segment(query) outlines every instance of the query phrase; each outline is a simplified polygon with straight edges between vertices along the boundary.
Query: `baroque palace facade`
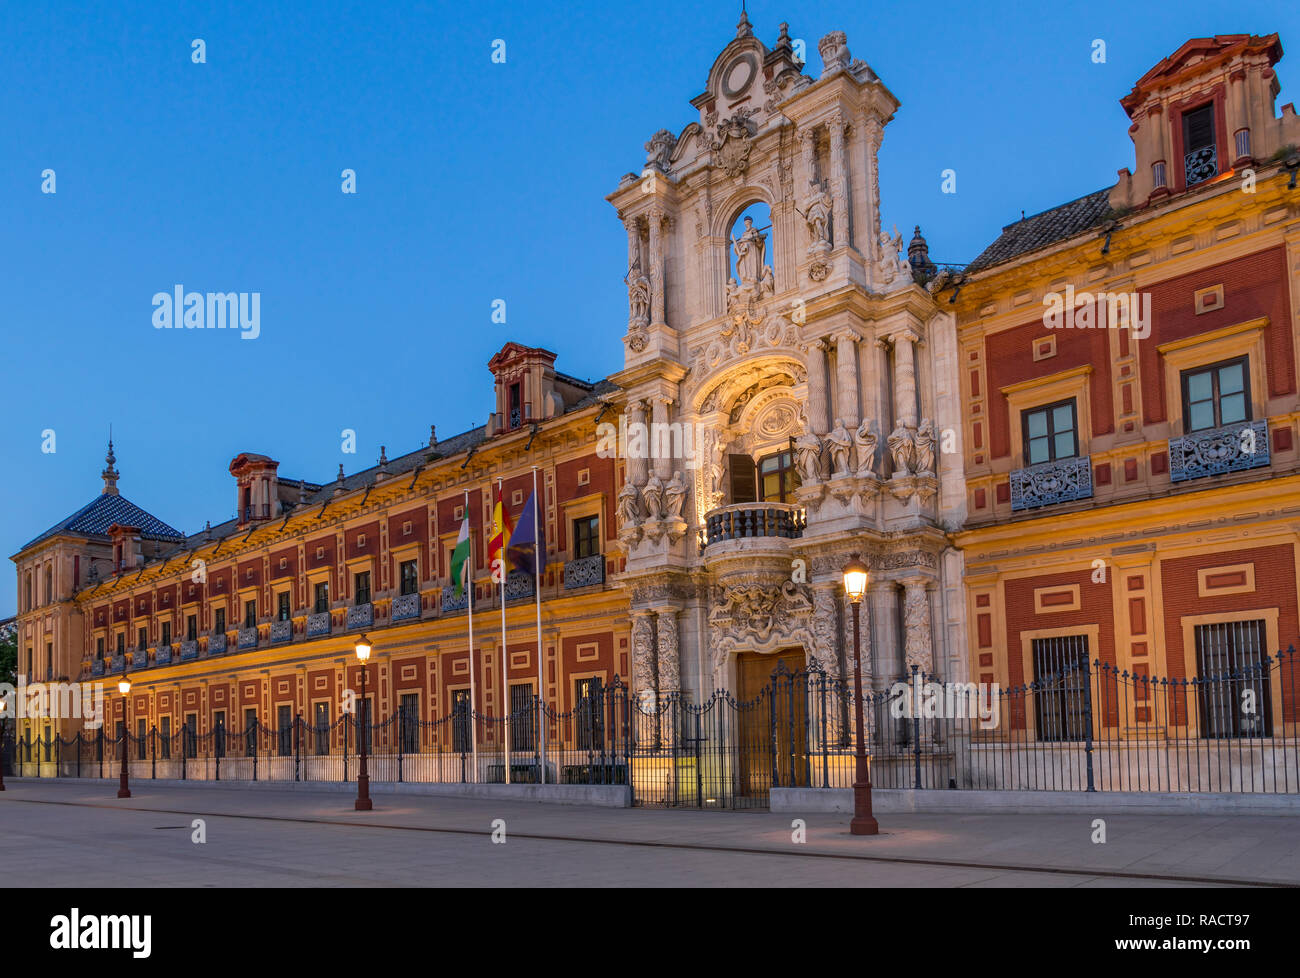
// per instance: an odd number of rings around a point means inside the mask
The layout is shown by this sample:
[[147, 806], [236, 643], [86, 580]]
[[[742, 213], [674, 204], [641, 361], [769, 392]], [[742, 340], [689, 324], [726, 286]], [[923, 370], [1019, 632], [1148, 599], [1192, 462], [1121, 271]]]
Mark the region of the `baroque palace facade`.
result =
[[[493, 488], [504, 478], [506, 507], [518, 515], [538, 467], [550, 566], [542, 586], [541, 694], [554, 710], [571, 709], [587, 680], [623, 677], [645, 704], [670, 696], [701, 702], [718, 688], [753, 697], [778, 663], [846, 676], [853, 657], [840, 569], [857, 552], [873, 570], [863, 616], [863, 676], [879, 690], [916, 667], [942, 680], [1019, 684], [1081, 652], [1136, 672], [1185, 678], [1296, 640], [1300, 466], [1296, 442], [1300, 291], [1299, 125], [1292, 106], [1275, 116], [1277, 36], [1192, 40], [1142, 78], [1125, 99], [1138, 161], [1114, 186], [1011, 226], [967, 269], [935, 269], [918, 227], [910, 242], [881, 228], [877, 153], [899, 101], [837, 31], [820, 40], [821, 73], [807, 72], [784, 25], [769, 49], [743, 16], [679, 133], [661, 129], [645, 144], [646, 162], [607, 196], [627, 232], [628, 313], [621, 371], [592, 386], [554, 371], [554, 353], [508, 344], [491, 362], [497, 402], [487, 425], [330, 483], [284, 480], [274, 459], [249, 453], [232, 461], [239, 516], [188, 537], [122, 498], [111, 448], [101, 496], [18, 552], [20, 671], [33, 680], [92, 681], [130, 669], [132, 729], [195, 727], [336, 718], [343, 690], [360, 688], [350, 642], [363, 629], [375, 642], [374, 714], [446, 718], [467, 693], [471, 653], [479, 679], [477, 709], [498, 715], [535, 694], [539, 669], [531, 578], [509, 582], [506, 649], [500, 649], [499, 599], [485, 569]], [[1129, 315], [1117, 328], [1048, 328], [1043, 317], [1051, 295], [1137, 294], [1097, 315]], [[467, 490], [478, 574], [474, 650], [448, 570]], [[607, 424], [630, 436], [605, 451]], [[121, 698], [111, 692], [109, 718], [122, 717]]]

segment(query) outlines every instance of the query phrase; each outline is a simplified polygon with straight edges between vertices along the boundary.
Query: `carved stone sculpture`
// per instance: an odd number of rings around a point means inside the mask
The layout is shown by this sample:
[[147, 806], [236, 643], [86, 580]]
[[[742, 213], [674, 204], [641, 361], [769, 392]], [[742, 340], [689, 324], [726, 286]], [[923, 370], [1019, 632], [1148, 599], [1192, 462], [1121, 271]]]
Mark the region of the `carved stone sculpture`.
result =
[[796, 463], [803, 485], [811, 485], [820, 481], [822, 477], [821, 453], [822, 449], [820, 439], [810, 431], [806, 431], [795, 441]]
[[674, 473], [672, 478], [665, 487], [663, 493], [663, 519], [668, 520], [681, 520], [685, 494], [687, 490], [682, 473], [679, 469]]
[[637, 526], [641, 521], [641, 515], [637, 488], [630, 482], [625, 484], [618, 497], [618, 509], [620, 522], [624, 527]]
[[846, 428], [842, 419], [837, 418], [833, 430], [826, 435], [826, 443], [832, 462], [832, 477], [839, 477], [849, 475], [851, 471], [850, 460], [853, 439]]
[[736, 271], [742, 285], [756, 285], [761, 281], [764, 267], [765, 235], [753, 227], [753, 219], [747, 216], [744, 220], [745, 229], [739, 236], [732, 239]]
[[931, 671], [933, 651], [930, 620], [930, 610], [925, 580], [918, 578], [910, 578], [905, 581], [904, 614], [905, 636], [904, 648], [906, 664], [909, 670], [915, 663], [923, 673]]
[[878, 438], [870, 429], [868, 420], [864, 419], [854, 433], [857, 451], [857, 475], [861, 478], [869, 477], [874, 475], [875, 454]]
[[633, 612], [631, 634], [633, 682], [644, 705], [647, 700], [653, 702], [657, 684], [657, 665], [655, 661], [655, 646], [653, 621], [647, 612]]
[[888, 444], [895, 471], [905, 474], [911, 474], [915, 450], [914, 435], [908, 427], [900, 423], [888, 437]]
[[812, 195], [805, 218], [810, 233], [811, 241], [808, 251], [810, 256], [821, 255], [831, 250], [832, 244], [831, 230], [832, 197], [824, 182], [810, 181], [810, 190]]
[[642, 499], [644, 503], [646, 512], [646, 518], [652, 520], [662, 519], [662, 503], [663, 485], [656, 475], [652, 473], [641, 491]]
[[919, 474], [924, 473], [933, 473], [935, 460], [935, 433], [933, 424], [930, 419], [923, 419], [920, 424], [915, 436], [914, 461], [914, 471]]

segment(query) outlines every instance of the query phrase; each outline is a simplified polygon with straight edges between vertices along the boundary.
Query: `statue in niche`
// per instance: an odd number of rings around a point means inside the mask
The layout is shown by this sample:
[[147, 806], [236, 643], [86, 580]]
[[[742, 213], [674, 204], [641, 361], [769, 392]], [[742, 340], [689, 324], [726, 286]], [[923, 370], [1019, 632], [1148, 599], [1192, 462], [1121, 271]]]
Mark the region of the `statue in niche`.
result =
[[935, 440], [935, 433], [933, 424], [930, 419], [923, 419], [915, 435], [914, 448], [914, 470], [917, 474], [934, 472], [935, 454], [934, 446]]
[[889, 436], [887, 440], [895, 471], [904, 474], [908, 474], [912, 471], [915, 448], [914, 436], [911, 430], [904, 424], [900, 422], [896, 428]]
[[852, 437], [846, 428], [842, 419], [837, 418], [832, 430], [826, 437], [826, 442], [832, 461], [832, 473], [834, 477], [850, 475], [850, 458], [853, 441]]
[[822, 447], [819, 438], [809, 430], [805, 430], [796, 441], [795, 449], [796, 455], [796, 464], [800, 474], [802, 485], [813, 485], [821, 480], [821, 455]]
[[685, 494], [687, 490], [681, 471], [679, 470], [674, 473], [672, 478], [664, 488], [663, 497], [663, 519], [671, 521], [681, 520]]
[[810, 181], [810, 188], [812, 195], [805, 218], [810, 232], [811, 242], [809, 249], [809, 254], [819, 254], [830, 250], [832, 245], [831, 221], [832, 211], [832, 198], [824, 182]]
[[637, 489], [632, 483], [628, 482], [619, 493], [618, 502], [618, 510], [621, 524], [625, 527], [639, 525], [641, 517]]
[[649, 324], [650, 292], [650, 283], [642, 270], [640, 256], [638, 254], [624, 280], [628, 287], [629, 305], [629, 326], [644, 326]]
[[878, 440], [877, 435], [871, 431], [868, 420], [864, 418], [854, 434], [857, 450], [857, 475], [861, 478], [869, 477], [874, 475], [875, 452]]
[[880, 253], [877, 268], [883, 284], [889, 284], [898, 278], [906, 261], [905, 256], [905, 248], [902, 236], [895, 227], [895, 234], [892, 238], [884, 231], [880, 231]]
[[662, 504], [663, 484], [653, 472], [642, 490], [642, 496], [645, 506], [647, 519], [655, 520], [662, 519]]
[[739, 236], [732, 239], [736, 271], [742, 286], [756, 287], [762, 282], [764, 269], [765, 235], [753, 227], [753, 218], [746, 216], [744, 220], [745, 229]]

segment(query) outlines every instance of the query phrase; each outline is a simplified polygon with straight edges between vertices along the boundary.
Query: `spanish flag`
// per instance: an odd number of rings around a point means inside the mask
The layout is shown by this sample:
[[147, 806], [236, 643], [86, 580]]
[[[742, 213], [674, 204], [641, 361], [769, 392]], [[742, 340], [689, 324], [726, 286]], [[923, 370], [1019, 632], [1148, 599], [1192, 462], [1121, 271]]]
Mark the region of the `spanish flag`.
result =
[[[493, 514], [493, 534], [489, 541], [489, 564], [495, 575], [499, 566], [500, 580], [504, 580], [509, 573], [510, 567], [507, 552], [510, 537], [514, 529], [513, 524], [501, 498], [497, 499]], [[498, 558], [501, 563], [497, 564]]]

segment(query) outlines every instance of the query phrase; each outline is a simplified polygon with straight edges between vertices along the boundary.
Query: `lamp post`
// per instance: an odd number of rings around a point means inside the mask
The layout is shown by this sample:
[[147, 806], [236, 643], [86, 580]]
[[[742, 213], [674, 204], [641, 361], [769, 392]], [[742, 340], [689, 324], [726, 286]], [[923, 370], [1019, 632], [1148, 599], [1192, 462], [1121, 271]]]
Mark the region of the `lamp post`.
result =
[[853, 607], [854, 639], [854, 692], [856, 735], [856, 771], [853, 785], [854, 799], [854, 816], [850, 824], [851, 835], [874, 835], [879, 833], [878, 821], [872, 816], [871, 784], [866, 750], [863, 709], [863, 693], [861, 677], [860, 604], [867, 587], [869, 569], [856, 552], [843, 569], [844, 588]]
[[123, 713], [122, 734], [120, 750], [121, 754], [120, 783], [117, 795], [118, 799], [131, 797], [128, 781], [128, 767], [127, 760], [129, 720], [129, 695], [131, 684], [128, 676], [124, 673], [118, 684], [119, 691], [123, 697]]
[[362, 693], [360, 714], [363, 718], [358, 728], [359, 754], [358, 792], [354, 808], [359, 811], [372, 811], [372, 803], [369, 794], [369, 783], [367, 765], [367, 747], [364, 727], [367, 710], [366, 689], [367, 669], [366, 665], [371, 653], [371, 645], [369, 639], [363, 634], [357, 641], [355, 647], [356, 656], [361, 665]]
[[[0, 699], [0, 791], [6, 791], [3, 780], [3, 766], [4, 760], [3, 756], [4, 734], [7, 718], [6, 714], [8, 703], [7, 699]], [[15, 759], [16, 757], [16, 739], [15, 741]]]

